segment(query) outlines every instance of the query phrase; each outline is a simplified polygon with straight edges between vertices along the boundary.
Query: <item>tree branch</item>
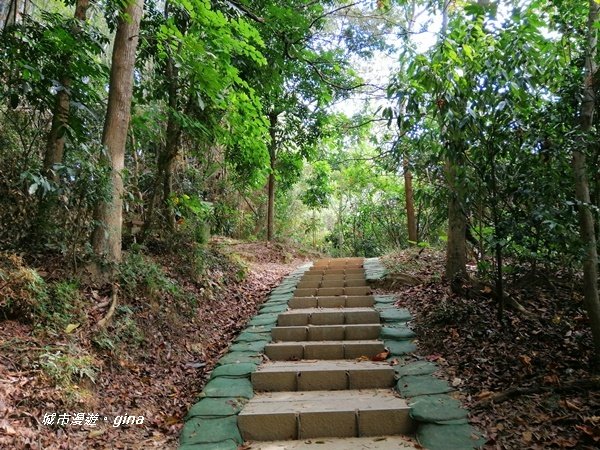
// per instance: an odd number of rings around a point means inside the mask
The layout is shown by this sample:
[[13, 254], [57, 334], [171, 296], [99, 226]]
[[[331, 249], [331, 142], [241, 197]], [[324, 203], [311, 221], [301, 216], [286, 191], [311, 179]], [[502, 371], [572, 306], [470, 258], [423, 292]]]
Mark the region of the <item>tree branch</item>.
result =
[[246, 6], [234, 0], [226, 0], [226, 2], [229, 6], [237, 9], [244, 13], [246, 16], [259, 23], [265, 23], [265, 19], [259, 16], [253, 12]]

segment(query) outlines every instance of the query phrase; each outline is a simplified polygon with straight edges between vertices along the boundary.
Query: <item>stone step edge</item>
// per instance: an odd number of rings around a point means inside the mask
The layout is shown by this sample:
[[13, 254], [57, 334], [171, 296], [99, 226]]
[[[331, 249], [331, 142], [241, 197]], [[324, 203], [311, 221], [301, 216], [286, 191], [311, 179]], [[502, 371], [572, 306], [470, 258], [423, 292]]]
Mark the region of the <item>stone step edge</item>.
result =
[[344, 359], [354, 359], [364, 357], [371, 358], [384, 351], [385, 347], [384, 342], [380, 340], [365, 340], [361, 341], [291, 341], [266, 344], [264, 352], [268, 359], [282, 361], [288, 360], [319, 359], [329, 360]]
[[[238, 423], [242, 437], [246, 440], [261, 441], [277, 439], [307, 439], [325, 437], [354, 437], [382, 435], [403, 435], [412, 432], [413, 424], [409, 414], [410, 409], [405, 401], [393, 395], [391, 390], [375, 390], [341, 391], [286, 392], [271, 394], [260, 394], [238, 414]], [[322, 400], [328, 398], [327, 403]]]
[[[207, 417], [192, 416], [187, 418], [181, 431], [179, 437], [179, 448], [183, 450], [191, 448], [196, 445], [215, 445], [219, 442], [227, 443], [231, 442], [235, 448], [243, 443], [237, 424], [237, 412], [230, 416], [216, 418], [211, 416]], [[308, 271], [312, 265], [312, 262], [298, 267], [282, 280], [277, 287], [273, 289], [265, 303], [269, 303], [271, 298], [284, 297], [292, 298], [294, 289], [302, 277], [304, 273]], [[205, 432], [198, 432], [203, 429], [210, 430], [214, 430], [216, 421], [220, 422], [217, 433], [213, 439], [203, 441]], [[247, 357], [257, 362], [262, 361], [261, 354], [256, 353], [256, 358]], [[239, 366], [246, 364], [255, 368], [256, 370], [257, 364], [240, 362]], [[221, 361], [229, 355], [236, 352], [229, 351], [218, 360]], [[200, 393], [201, 400], [191, 407], [197, 405], [204, 400], [203, 392]], [[257, 327], [248, 325], [240, 334], [247, 330]], [[231, 422], [230, 417], [235, 418], [235, 427]], [[254, 395], [249, 392], [248, 397]], [[218, 361], [215, 367], [220, 366]], [[235, 367], [237, 365], [226, 364]]]
[[395, 370], [389, 363], [366, 361], [360, 362], [345, 360], [332, 360], [328, 361], [318, 360], [289, 362], [272, 361], [262, 364], [251, 376], [252, 385], [255, 391], [271, 392], [292, 391], [341, 390], [374, 389], [394, 388], [395, 382]]
[[376, 323], [368, 324], [348, 324], [326, 325], [315, 325], [311, 324], [298, 326], [277, 326], [271, 329], [271, 334], [273, 342], [308, 341], [343, 340], [343, 341], [356, 340], [370, 340], [380, 338], [382, 328], [381, 324]]
[[320, 438], [318, 447], [313, 441], [305, 441], [301, 440], [295, 441], [280, 441], [252, 442], [246, 450], [315, 450], [316, 447], [326, 450], [367, 450], [417, 450], [417, 443], [412, 439], [406, 436], [379, 436], [375, 437], [345, 438]]

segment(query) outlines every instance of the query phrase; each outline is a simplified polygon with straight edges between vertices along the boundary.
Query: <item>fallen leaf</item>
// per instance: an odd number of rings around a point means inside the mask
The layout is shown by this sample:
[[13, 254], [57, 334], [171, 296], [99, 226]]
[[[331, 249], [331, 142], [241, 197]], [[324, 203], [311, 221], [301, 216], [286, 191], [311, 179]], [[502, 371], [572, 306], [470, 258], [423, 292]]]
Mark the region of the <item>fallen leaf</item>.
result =
[[581, 431], [595, 442], [600, 442], [600, 430], [597, 428], [593, 428], [587, 425], [577, 425], [574, 427], [578, 429]]
[[520, 356], [519, 354], [519, 360], [526, 366], [531, 366], [531, 359], [529, 356], [521, 354]]
[[104, 435], [105, 430], [101, 429], [94, 429], [96, 430], [91, 430], [88, 435], [88, 438], [94, 438], [102, 435], [103, 433]]
[[486, 390], [484, 390], [475, 395], [475, 396], [478, 400], [482, 400], [488, 398], [494, 394], [490, 391]]
[[80, 325], [79, 323], [74, 323], [76, 324], [68, 324], [65, 329], [65, 333], [69, 334], [76, 330]]
[[371, 358], [372, 361], [385, 361], [389, 355], [390, 353], [388, 350], [381, 352]]
[[543, 378], [545, 384], [557, 385], [560, 384], [560, 380], [558, 376], [554, 374], [552, 375], [548, 375]]
[[559, 405], [564, 408], [575, 411], [581, 411], [581, 408], [574, 403], [568, 400], [569, 399], [559, 400]]

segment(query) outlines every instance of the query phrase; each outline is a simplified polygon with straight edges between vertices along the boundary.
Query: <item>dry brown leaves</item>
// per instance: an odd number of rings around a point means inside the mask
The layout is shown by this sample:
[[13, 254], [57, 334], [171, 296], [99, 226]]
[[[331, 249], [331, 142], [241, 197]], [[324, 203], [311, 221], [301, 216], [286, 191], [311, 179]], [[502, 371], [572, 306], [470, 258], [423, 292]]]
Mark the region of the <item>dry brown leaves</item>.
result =
[[[472, 408], [471, 422], [487, 431], [489, 438], [486, 449], [513, 449], [520, 448], [537, 449], [560, 448], [596, 449], [600, 443], [600, 395], [597, 390], [577, 389], [564, 391], [560, 388], [566, 383], [591, 377], [587, 363], [591, 350], [591, 337], [583, 309], [582, 298], [557, 276], [553, 283], [527, 283], [519, 288], [512, 287], [511, 293], [535, 315], [533, 319], [512, 311], [507, 311], [505, 328], [501, 328], [495, 318], [495, 305], [491, 299], [464, 299], [451, 294], [446, 283], [433, 281], [423, 285], [401, 288], [397, 291], [400, 295], [399, 306], [407, 307], [415, 317], [412, 325], [418, 336], [419, 353], [441, 366], [446, 377], [458, 389], [467, 405]], [[440, 279], [443, 272], [443, 258], [440, 254], [430, 257], [423, 253], [419, 257], [418, 268], [427, 267], [429, 280]], [[541, 385], [545, 392], [516, 396], [496, 405], [485, 400], [515, 387], [534, 390]], [[400, 255], [393, 258], [404, 271], [414, 258], [414, 250], [408, 255]]]
[[[144, 298], [136, 299], [135, 318], [146, 336], [142, 348], [129, 348], [122, 354], [99, 353], [103, 368], [95, 383], [85, 386], [91, 395], [70, 396], [56, 387], [34, 363], [43, 346], [56, 344], [61, 338], [47, 338], [39, 343], [31, 327], [9, 321], [0, 321], [0, 448], [21, 449], [175, 449], [185, 413], [195, 401], [217, 360], [226, 350], [232, 340], [265, 299], [268, 292], [301, 261], [297, 259], [284, 263], [279, 250], [257, 243], [246, 247], [244, 251], [257, 254], [249, 264], [249, 273], [243, 282], [222, 287], [222, 280], [235, 278], [215, 273], [205, 286], [199, 286], [179, 277], [179, 282], [199, 297], [199, 305], [193, 313], [181, 314], [167, 297], [158, 308], [144, 304]], [[48, 426], [42, 423], [44, 413], [95, 412], [108, 417], [108, 423], [101, 420], [96, 427]], [[113, 427], [112, 418], [124, 414], [145, 416], [144, 424]], [[68, 338], [76, 341], [85, 351], [96, 352], [91, 343], [89, 330], [79, 329]], [[168, 269], [178, 261], [172, 258], [161, 261], [174, 279], [177, 271]], [[96, 298], [88, 291], [91, 305], [103, 302], [104, 292], [95, 293]], [[101, 309], [90, 306], [90, 318], [100, 316]], [[219, 289], [216, 295], [209, 295], [211, 281]]]

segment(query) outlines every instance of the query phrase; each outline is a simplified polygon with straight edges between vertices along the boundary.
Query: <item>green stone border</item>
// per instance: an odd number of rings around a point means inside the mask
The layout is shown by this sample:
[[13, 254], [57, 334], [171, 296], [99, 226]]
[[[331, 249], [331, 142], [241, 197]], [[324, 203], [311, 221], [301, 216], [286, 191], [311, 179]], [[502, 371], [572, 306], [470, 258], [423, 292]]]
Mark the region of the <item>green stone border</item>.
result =
[[388, 271], [379, 258], [365, 258], [363, 265], [365, 272], [365, 277], [368, 282], [372, 282], [380, 280], [386, 277], [388, 273]]
[[[396, 389], [402, 397], [406, 398], [411, 408], [410, 415], [416, 423], [416, 437], [418, 442], [429, 450], [467, 450], [480, 447], [486, 442], [481, 433], [467, 422], [468, 411], [462, 407], [460, 402], [452, 396], [453, 388], [444, 380], [438, 378], [433, 375], [438, 369], [437, 364], [419, 359], [414, 353], [417, 349], [414, 342], [415, 334], [407, 324], [412, 317], [408, 309], [395, 307], [396, 295], [374, 295], [375, 307], [380, 313], [382, 328], [380, 337], [390, 352], [389, 361], [396, 360], [400, 363], [394, 366], [396, 374]], [[364, 260], [367, 281], [379, 281], [387, 276], [387, 270], [378, 257]]]
[[286, 310], [288, 302], [293, 296], [294, 291], [301, 277], [313, 265], [309, 262], [294, 271], [272, 290], [266, 302], [262, 304], [257, 315], [250, 319], [247, 326], [236, 338], [225, 355], [221, 357], [199, 397], [199, 401], [188, 411], [179, 439], [179, 450], [235, 450], [243, 443], [237, 424], [237, 415], [250, 398], [254, 395], [250, 379], [251, 375], [262, 362], [264, 349], [271, 340], [271, 330], [276, 324], [278, 314]]

